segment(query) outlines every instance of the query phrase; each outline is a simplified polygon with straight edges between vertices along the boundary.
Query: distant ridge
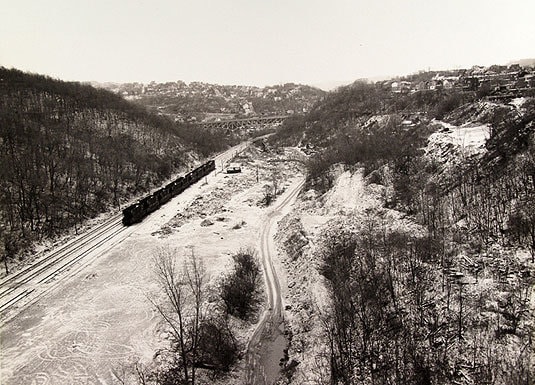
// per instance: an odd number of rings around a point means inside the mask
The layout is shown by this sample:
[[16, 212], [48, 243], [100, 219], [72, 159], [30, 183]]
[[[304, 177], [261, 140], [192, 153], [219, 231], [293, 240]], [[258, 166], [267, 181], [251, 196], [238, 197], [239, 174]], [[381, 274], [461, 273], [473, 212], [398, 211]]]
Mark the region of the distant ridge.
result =
[[529, 59], [521, 59], [508, 62], [507, 65], [518, 64], [525, 67], [526, 66], [535, 66], [535, 58], [531, 58]]
[[350, 80], [331, 80], [316, 82], [311, 84], [311, 86], [315, 87], [328, 92], [333, 91], [342, 86], [346, 86], [351, 84], [358, 80], [368, 81], [371, 82], [375, 82], [387, 80], [396, 77], [393, 75], [383, 75], [381, 76], [377, 76], [361, 78]]
[[325, 81], [322, 81], [310, 84], [312, 86], [328, 92], [336, 89], [341, 86], [347, 85], [352, 83], [352, 81], [348, 80], [341, 81], [337, 80], [329, 80]]

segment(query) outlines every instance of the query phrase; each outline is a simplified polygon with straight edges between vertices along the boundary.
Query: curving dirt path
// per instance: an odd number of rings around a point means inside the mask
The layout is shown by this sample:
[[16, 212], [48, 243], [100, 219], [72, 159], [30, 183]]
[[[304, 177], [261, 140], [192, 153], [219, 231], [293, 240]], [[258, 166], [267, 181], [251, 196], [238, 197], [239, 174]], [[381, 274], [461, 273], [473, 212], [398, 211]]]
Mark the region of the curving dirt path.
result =
[[271, 257], [276, 254], [273, 236], [277, 221], [283, 217], [291, 208], [304, 183], [304, 179], [300, 179], [291, 185], [288, 189], [275, 203], [263, 222], [259, 243], [260, 257], [263, 267], [268, 299], [268, 307], [264, 312], [247, 346], [246, 361], [247, 365], [245, 381], [247, 385], [270, 385], [275, 383], [280, 373], [279, 363], [284, 354], [283, 350], [288, 346], [284, 333], [281, 290], [279, 279]]

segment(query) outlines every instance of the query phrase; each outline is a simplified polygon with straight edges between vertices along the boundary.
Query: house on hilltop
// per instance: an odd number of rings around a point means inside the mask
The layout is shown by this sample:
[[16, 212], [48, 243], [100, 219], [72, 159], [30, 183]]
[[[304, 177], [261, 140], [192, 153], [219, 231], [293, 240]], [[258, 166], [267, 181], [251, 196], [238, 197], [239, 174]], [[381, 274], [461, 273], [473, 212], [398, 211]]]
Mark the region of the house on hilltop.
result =
[[399, 93], [406, 94], [410, 92], [412, 87], [412, 83], [408, 81], [402, 81], [396, 82], [398, 81], [391, 83], [391, 91], [395, 93]]

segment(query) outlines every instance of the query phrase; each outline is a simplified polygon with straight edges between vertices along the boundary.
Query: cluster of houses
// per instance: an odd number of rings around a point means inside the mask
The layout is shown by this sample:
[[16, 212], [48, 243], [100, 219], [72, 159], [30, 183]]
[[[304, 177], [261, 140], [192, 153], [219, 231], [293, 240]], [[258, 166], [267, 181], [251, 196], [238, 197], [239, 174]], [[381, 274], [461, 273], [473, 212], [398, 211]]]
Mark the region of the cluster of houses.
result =
[[236, 117], [245, 117], [271, 115], [286, 115], [298, 112], [307, 112], [320, 98], [324, 96], [325, 92], [309, 86], [289, 83], [265, 87], [230, 85], [222, 85], [199, 82], [193, 82], [187, 83], [182, 81], [159, 83], [153, 81], [149, 83], [132, 83], [100, 85], [130, 100], [135, 100], [156, 108], [161, 115], [169, 115], [177, 121], [211, 121], [219, 119], [223, 120]]
[[454, 70], [441, 73], [437, 72], [429, 72], [411, 76], [403, 80], [392, 80], [383, 83], [383, 87], [389, 87], [392, 92], [396, 94], [407, 94], [425, 90], [449, 90], [454, 89], [464, 91], [484, 91], [484, 95], [490, 95], [504, 93], [514, 93], [521, 95], [528, 90], [535, 90], [535, 67], [523, 67], [516, 64], [508, 66], [497, 66], [485, 67], [475, 66], [470, 69], [458, 70]]
[[287, 99], [296, 99], [305, 101], [312, 96], [315, 102], [321, 95], [309, 95], [318, 91], [311, 87], [290, 83], [265, 87], [232, 85], [222, 85], [199, 82], [186, 83], [182, 81], [159, 83], [153, 81], [146, 84], [140, 83], [106, 84], [104, 87], [129, 99], [137, 99], [147, 96], [190, 97], [218, 97], [229, 100], [240, 99], [246, 100], [253, 98], [270, 99], [276, 101], [281, 101]]

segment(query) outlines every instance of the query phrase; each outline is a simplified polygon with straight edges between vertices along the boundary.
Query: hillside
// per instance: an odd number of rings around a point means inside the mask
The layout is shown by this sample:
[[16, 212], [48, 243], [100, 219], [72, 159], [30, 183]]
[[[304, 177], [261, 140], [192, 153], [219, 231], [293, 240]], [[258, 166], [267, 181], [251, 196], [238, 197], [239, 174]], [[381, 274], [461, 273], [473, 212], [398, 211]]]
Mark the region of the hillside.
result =
[[306, 112], [327, 93], [317, 88], [291, 83], [266, 87], [221, 85], [198, 82], [187, 83], [179, 81], [174, 82], [160, 83], [152, 82], [148, 84], [137, 83], [115, 84], [96, 84], [163, 115], [170, 116], [173, 120], [184, 121], [212, 121], [218, 119], [230, 119], [248, 116], [281, 115]]
[[535, 59], [533, 58], [529, 58], [525, 59], [521, 59], [512, 61], [506, 64], [510, 65], [513, 64], [518, 64], [522, 66], [535, 66]]
[[[531, 384], [535, 375], [533, 336], [535, 305], [535, 97], [529, 70], [494, 67], [459, 73], [426, 73], [379, 83], [359, 81], [318, 98], [306, 114], [294, 114], [270, 137], [234, 157], [244, 169], [238, 174], [213, 173], [211, 181], [189, 190], [179, 206], [170, 206], [145, 220], [129, 243], [100, 261], [99, 268], [76, 282], [92, 290], [75, 290], [80, 319], [101, 323], [101, 316], [116, 316], [97, 340], [105, 352], [113, 337], [123, 347], [133, 343], [123, 326], [126, 319], [137, 319], [136, 338], [171, 342], [148, 307], [146, 290], [155, 284], [150, 276], [154, 258], [158, 246], [176, 244], [181, 258], [190, 254], [206, 257], [210, 290], [218, 290], [234, 249], [257, 243], [259, 232], [272, 215], [268, 208], [278, 194], [295, 191], [302, 165], [306, 166], [306, 182], [293, 210], [278, 221], [271, 274], [280, 276], [282, 327], [289, 344], [280, 363], [285, 384], [452, 384]], [[109, 91], [1, 68], [0, 73], [0, 233], [5, 270], [30, 244], [79, 228], [88, 218], [123, 207], [128, 201], [158, 185], [171, 176], [238, 138], [223, 136], [178, 121], [175, 82], [150, 92], [155, 112]], [[186, 112], [201, 111], [203, 120], [237, 116], [202, 104], [222, 95], [224, 87], [206, 95], [204, 83], [184, 86], [199, 88], [184, 100]], [[14, 333], [10, 346], [35, 355], [33, 359], [19, 358], [29, 377], [41, 363], [40, 344], [26, 350]], [[254, 327], [253, 323], [226, 316], [226, 322], [241, 335], [236, 338], [245, 350]], [[154, 369], [173, 372], [150, 348], [144, 360], [154, 367], [131, 366], [136, 379]], [[68, 358], [77, 359], [78, 351], [67, 338], [60, 338], [64, 353], [45, 369], [53, 376]], [[87, 346], [96, 364], [87, 373], [100, 370], [114, 360]], [[226, 375], [210, 381], [235, 382], [247, 365], [243, 359]], [[132, 287], [139, 289], [141, 302], [132, 307]], [[210, 316], [220, 300], [210, 293]], [[124, 299], [117, 305], [116, 283], [121, 286]], [[49, 302], [65, 309], [64, 297]], [[117, 270], [109, 268], [111, 261], [124, 264]], [[100, 309], [93, 290], [102, 295]], [[113, 281], [112, 285], [103, 293], [102, 284]], [[126, 360], [129, 354], [114, 356], [115, 360]], [[44, 305], [51, 315], [55, 306]], [[158, 333], [146, 332], [153, 324]], [[293, 84], [286, 90], [290, 101]], [[122, 271], [120, 280], [116, 280], [115, 271]]]
[[357, 82], [329, 95], [307, 115], [285, 122], [272, 142], [297, 145], [309, 155], [307, 182], [308, 191], [301, 196], [300, 208], [280, 222], [278, 235], [288, 282], [288, 326], [292, 340], [285, 373], [289, 383], [394, 384], [508, 384], [531, 383], [535, 373], [532, 338], [535, 297], [533, 289], [535, 274], [535, 97], [488, 98], [475, 91], [442, 90], [396, 93], [380, 84]]
[[34, 241], [56, 236], [70, 228], [79, 226], [83, 221], [111, 208], [117, 209], [134, 197], [154, 187], [205, 154], [222, 149], [231, 138], [224, 138], [184, 125], [179, 125], [165, 118], [157, 116], [111, 92], [76, 83], [65, 82], [38, 75], [0, 68], [0, 164], [2, 164], [0, 180], [1, 197], [0, 206], [3, 252], [6, 271], [8, 267], [7, 258], [13, 258]]

